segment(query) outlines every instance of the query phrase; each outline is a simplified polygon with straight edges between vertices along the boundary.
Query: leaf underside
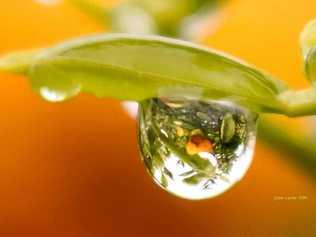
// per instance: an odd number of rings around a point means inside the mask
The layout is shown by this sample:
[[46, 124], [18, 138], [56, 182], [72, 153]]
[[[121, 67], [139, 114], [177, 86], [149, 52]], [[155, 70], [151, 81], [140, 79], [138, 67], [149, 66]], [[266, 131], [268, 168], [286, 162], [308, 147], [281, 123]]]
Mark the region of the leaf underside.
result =
[[[206, 100], [217, 99], [232, 101], [245, 105], [259, 111], [277, 111], [282, 110], [282, 105], [277, 96], [288, 88], [282, 82], [263, 72], [236, 59], [218, 52], [186, 42], [157, 36], [139, 36], [127, 34], [104, 34], [85, 37], [63, 43], [54, 47], [39, 50], [35, 58], [33, 53], [29, 64], [21, 63], [22, 67], [15, 71], [22, 72], [28, 76], [34, 89], [41, 94], [45, 89], [63, 94], [65, 99], [71, 98], [80, 92], [90, 93], [100, 97], [109, 97], [118, 99], [139, 101], [154, 97], [188, 97]], [[14, 71], [14, 65], [9, 70]]]

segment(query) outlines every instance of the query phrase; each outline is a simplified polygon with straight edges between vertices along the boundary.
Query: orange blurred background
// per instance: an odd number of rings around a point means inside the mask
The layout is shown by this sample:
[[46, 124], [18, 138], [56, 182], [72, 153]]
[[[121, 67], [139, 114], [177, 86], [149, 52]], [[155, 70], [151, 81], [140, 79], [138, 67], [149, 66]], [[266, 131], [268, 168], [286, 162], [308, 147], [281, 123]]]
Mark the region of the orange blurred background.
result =
[[[316, 236], [316, 183], [302, 171], [286, 161], [286, 157], [279, 159], [282, 155], [258, 143], [253, 164], [245, 178], [225, 194], [210, 200], [194, 202], [176, 198], [163, 191], [152, 182], [140, 161], [136, 137], [136, 124], [122, 109], [118, 101], [98, 99], [92, 96], [82, 95], [68, 102], [53, 104], [44, 101], [32, 92], [25, 78], [0, 73], [0, 143], [0, 237], [27, 237], [58, 236], [62, 237], [105, 236], [299, 236]], [[231, 0], [222, 11], [223, 18], [217, 31], [204, 40], [209, 46], [229, 52], [273, 73], [294, 87], [301, 88], [307, 85], [302, 73], [298, 39], [299, 34], [305, 23], [316, 15], [316, 0], [291, 1], [287, 0]], [[30, 0], [2, 0], [0, 4], [0, 54], [14, 50], [46, 46], [69, 38], [94, 32], [101, 32], [102, 28], [70, 5], [65, 3], [49, 6]], [[290, 126], [302, 126], [302, 119], [291, 120], [280, 118]], [[304, 200], [273, 200], [280, 197], [305, 196]]]

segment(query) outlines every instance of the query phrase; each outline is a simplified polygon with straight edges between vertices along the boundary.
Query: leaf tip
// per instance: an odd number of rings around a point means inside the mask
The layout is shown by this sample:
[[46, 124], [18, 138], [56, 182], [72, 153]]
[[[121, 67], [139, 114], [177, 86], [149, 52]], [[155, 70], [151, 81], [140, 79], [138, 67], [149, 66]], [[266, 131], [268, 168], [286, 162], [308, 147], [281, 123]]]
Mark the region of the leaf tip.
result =
[[0, 56], [0, 70], [2, 71], [6, 71], [16, 73], [25, 73], [32, 63], [36, 60], [39, 50], [28, 50], [24, 51], [19, 51], [14, 53], [10, 53], [2, 56]]

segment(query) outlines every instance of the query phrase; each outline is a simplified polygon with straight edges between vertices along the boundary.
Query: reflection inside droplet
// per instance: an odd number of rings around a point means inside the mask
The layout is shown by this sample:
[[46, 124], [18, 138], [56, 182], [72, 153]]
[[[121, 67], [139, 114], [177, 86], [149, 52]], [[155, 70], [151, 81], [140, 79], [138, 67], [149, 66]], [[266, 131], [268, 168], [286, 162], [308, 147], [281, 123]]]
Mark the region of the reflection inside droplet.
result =
[[188, 199], [201, 199], [213, 197], [224, 192], [244, 176], [252, 160], [255, 141], [256, 123], [257, 116], [245, 109], [231, 103], [215, 102], [205, 102], [194, 100], [151, 99], [141, 103], [139, 111], [139, 141], [144, 163], [150, 174], [159, 185], [169, 192], [180, 197]]

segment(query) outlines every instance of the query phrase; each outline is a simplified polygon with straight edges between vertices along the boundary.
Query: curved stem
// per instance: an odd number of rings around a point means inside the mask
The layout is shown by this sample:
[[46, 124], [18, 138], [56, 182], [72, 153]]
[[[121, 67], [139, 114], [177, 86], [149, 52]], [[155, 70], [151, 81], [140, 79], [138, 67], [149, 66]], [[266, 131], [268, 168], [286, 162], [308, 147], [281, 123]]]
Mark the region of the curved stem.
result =
[[102, 7], [102, 6], [95, 3], [90, 2], [92, 1], [80, 0], [67, 0], [71, 3], [77, 7], [82, 11], [88, 15], [93, 18], [100, 23], [104, 25], [106, 25], [110, 24], [110, 21], [106, 8]]
[[258, 137], [262, 142], [267, 144], [271, 147], [278, 151], [281, 151], [283, 155], [280, 155], [279, 157], [292, 162], [299, 167], [303, 169], [312, 177], [316, 180], [316, 149], [315, 142], [298, 133], [291, 132], [287, 129], [273, 123], [267, 120], [263, 120], [259, 121], [258, 132]]
[[311, 87], [305, 90], [293, 91], [295, 90], [289, 90], [283, 93], [279, 96], [279, 98], [285, 106], [284, 114], [290, 117], [295, 117], [299, 116], [312, 115], [316, 114], [316, 88]]

